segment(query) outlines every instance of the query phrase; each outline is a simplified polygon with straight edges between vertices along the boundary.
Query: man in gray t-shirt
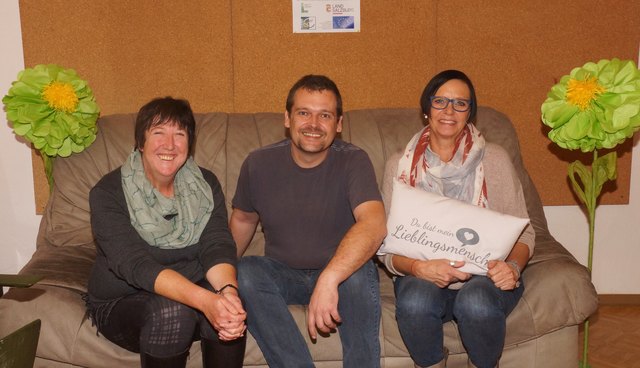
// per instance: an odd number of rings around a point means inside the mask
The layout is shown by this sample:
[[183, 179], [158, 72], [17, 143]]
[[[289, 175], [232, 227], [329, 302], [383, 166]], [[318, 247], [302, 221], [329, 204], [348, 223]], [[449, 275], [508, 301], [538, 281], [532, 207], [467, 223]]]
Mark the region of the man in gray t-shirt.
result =
[[308, 305], [307, 331], [315, 341], [318, 331], [326, 334], [339, 328], [343, 349], [344, 367], [379, 367], [380, 348], [378, 339], [380, 310], [377, 270], [371, 259], [386, 234], [384, 210], [371, 163], [364, 150], [334, 137], [342, 130], [342, 100], [336, 86], [328, 77], [309, 75], [299, 80], [291, 89], [287, 100], [284, 126], [289, 129], [291, 138], [252, 152], [243, 164], [234, 198], [230, 226], [240, 256], [244, 253], [260, 221], [265, 235], [265, 257], [243, 257], [238, 264], [239, 289], [247, 314], [248, 328], [258, 343], [270, 367], [314, 367], [307, 345], [286, 306], [293, 304]]

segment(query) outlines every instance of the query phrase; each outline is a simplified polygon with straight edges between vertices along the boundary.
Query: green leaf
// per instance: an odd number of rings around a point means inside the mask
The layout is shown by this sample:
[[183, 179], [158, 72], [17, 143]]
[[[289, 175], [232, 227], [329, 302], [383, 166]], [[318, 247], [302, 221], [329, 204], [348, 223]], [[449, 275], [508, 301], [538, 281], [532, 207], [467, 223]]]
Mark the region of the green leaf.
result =
[[40, 119], [42, 120], [34, 121], [32, 124], [32, 129], [33, 135], [41, 137], [45, 137], [45, 136], [49, 135], [52, 130], [52, 120], [50, 119]]
[[97, 115], [99, 112], [99, 108], [95, 101], [80, 100], [76, 109], [76, 111], [84, 114]]
[[84, 147], [89, 147], [96, 139], [96, 135], [94, 134], [85, 138], [83, 142]]
[[50, 146], [50, 145], [46, 145], [40, 150], [46, 155], [54, 157], [58, 155], [58, 151], [57, 149]]
[[592, 167], [595, 182], [594, 189], [594, 196], [597, 197], [600, 195], [603, 186], [605, 182], [611, 180], [615, 180], [617, 176], [617, 156], [616, 152], [611, 152], [603, 156], [599, 157], [593, 162]]
[[21, 82], [15, 82], [9, 91], [9, 92], [12, 97], [19, 97], [40, 98], [42, 92], [41, 88]]
[[13, 128], [15, 133], [20, 136], [24, 136], [24, 135], [31, 130], [31, 124], [23, 124], [16, 122], [13, 123]]
[[591, 129], [590, 118], [589, 114], [583, 112], [575, 114], [572, 119], [571, 124], [564, 126], [564, 131], [568, 139], [575, 140], [579, 140], [587, 136], [588, 133]]
[[631, 62], [626, 62], [620, 69], [620, 71], [615, 75], [615, 79], [613, 80], [613, 84], [625, 84], [632, 81], [637, 78], [640, 72], [636, 66]]
[[41, 150], [42, 150], [46, 147], [48, 147], [46, 139], [42, 137], [33, 137], [32, 136], [31, 141], [36, 149]]
[[48, 180], [50, 191], [53, 191], [53, 186], [54, 182], [53, 175], [53, 162], [55, 158], [55, 157], [50, 156], [46, 155], [42, 150], [41, 152], [41, 156], [43, 160], [44, 167], [46, 176]]
[[83, 146], [85, 145], [78, 144], [74, 142], [71, 142], [71, 151], [74, 153], [78, 153], [83, 151], [85, 147]]
[[[588, 208], [590, 204], [588, 198], [590, 195], [590, 190], [592, 178], [590, 170], [581, 162], [576, 160], [568, 166], [568, 171], [569, 177], [574, 191], [582, 203], [584, 203]], [[576, 177], [576, 175], [579, 179], [579, 182]]]
[[572, 117], [576, 114], [577, 107], [572, 105], [568, 105], [561, 101], [556, 101], [556, 102], [548, 104], [548, 108], [544, 114], [543, 117], [545, 124], [551, 127], [556, 129], [561, 127], [570, 121]]
[[67, 157], [72, 154], [71, 143], [72, 145], [71, 140], [67, 138], [67, 139], [64, 140], [62, 145], [59, 149], [57, 153], [59, 156], [63, 157]]
[[65, 117], [63, 116], [57, 116], [57, 120], [52, 123], [51, 131], [50, 132], [50, 136], [59, 140], [62, 140], [69, 135], [69, 130], [65, 122]]
[[615, 131], [626, 128], [630, 124], [631, 118], [637, 115], [640, 111], [640, 105], [636, 104], [627, 104], [619, 107], [613, 110], [611, 121], [611, 131]]
[[[44, 137], [46, 141], [48, 146], [55, 150], [59, 149], [62, 145], [63, 143], [63, 139], [56, 137], [52, 135], [47, 135], [49, 136]], [[55, 154], [48, 153], [53, 156]], [[46, 151], [49, 152], [51, 151]]]

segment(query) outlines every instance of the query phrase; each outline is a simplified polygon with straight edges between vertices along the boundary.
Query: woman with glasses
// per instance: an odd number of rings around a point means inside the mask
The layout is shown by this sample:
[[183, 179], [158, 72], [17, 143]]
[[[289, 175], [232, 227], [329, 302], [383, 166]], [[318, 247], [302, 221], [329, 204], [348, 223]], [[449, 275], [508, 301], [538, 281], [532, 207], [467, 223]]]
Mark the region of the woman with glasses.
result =
[[[487, 276], [472, 275], [459, 270], [465, 262], [442, 259], [419, 260], [399, 255], [387, 254], [381, 257], [388, 270], [395, 275], [396, 317], [401, 335], [417, 367], [445, 367], [447, 351], [443, 346], [443, 323], [454, 320], [457, 324], [462, 341], [469, 357], [468, 366], [473, 367], [496, 367], [504, 345], [507, 317], [522, 296], [524, 287], [519, 275], [533, 253], [534, 235], [532, 227], [528, 224], [505, 261], [489, 261]], [[472, 82], [463, 72], [448, 69], [436, 75], [426, 86], [420, 100], [422, 112], [427, 125], [410, 140], [404, 151], [390, 158], [385, 169], [383, 192], [387, 200], [391, 198], [392, 178], [421, 189], [515, 216], [528, 217], [521, 187], [507, 153], [497, 145], [488, 143], [474, 125], [477, 109], [476, 95]]]

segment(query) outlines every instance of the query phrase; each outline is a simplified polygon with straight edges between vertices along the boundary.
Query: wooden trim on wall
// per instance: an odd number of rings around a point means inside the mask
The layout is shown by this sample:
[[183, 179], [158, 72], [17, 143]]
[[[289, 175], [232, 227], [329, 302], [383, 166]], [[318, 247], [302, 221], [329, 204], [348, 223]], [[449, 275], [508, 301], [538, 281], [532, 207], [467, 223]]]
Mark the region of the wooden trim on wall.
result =
[[599, 294], [599, 305], [619, 305], [640, 306], [640, 294]]

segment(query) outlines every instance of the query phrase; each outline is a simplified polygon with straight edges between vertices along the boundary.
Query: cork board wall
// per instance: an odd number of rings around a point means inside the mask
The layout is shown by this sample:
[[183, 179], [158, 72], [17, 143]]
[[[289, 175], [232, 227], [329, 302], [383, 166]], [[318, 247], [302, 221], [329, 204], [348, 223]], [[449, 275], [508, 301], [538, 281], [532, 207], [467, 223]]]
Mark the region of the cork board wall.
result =
[[[342, 92], [346, 109], [389, 107], [417, 107], [420, 93], [428, 79], [440, 70], [454, 68], [465, 71], [475, 83], [480, 103], [491, 106], [507, 114], [513, 121], [519, 134], [525, 163], [536, 184], [545, 205], [576, 204], [566, 177], [567, 163], [579, 158], [588, 163], [591, 156], [557, 149], [546, 136], [547, 131], [540, 122], [540, 106], [551, 86], [563, 75], [586, 62], [615, 57], [637, 61], [640, 38], [640, 2], [632, 0], [573, 0], [545, 3], [516, 0], [481, 1], [389, 0], [381, 1], [361, 0], [362, 26], [360, 33], [330, 34], [293, 34], [291, 20], [291, 0], [203, 0], [199, 1], [109, 0], [20, 0], [25, 63], [28, 68], [40, 63], [54, 63], [74, 69], [91, 84], [103, 114], [134, 112], [151, 98], [168, 95], [190, 99], [195, 112], [216, 111], [241, 112], [283, 111], [286, 94], [291, 84], [301, 76], [310, 73], [327, 74], [335, 80]], [[601, 203], [614, 204], [628, 203], [630, 178], [631, 141], [619, 149], [619, 175], [616, 183], [606, 188]], [[46, 202], [48, 190], [39, 157], [34, 157], [34, 173], [36, 177], [36, 207], [41, 210]]]

